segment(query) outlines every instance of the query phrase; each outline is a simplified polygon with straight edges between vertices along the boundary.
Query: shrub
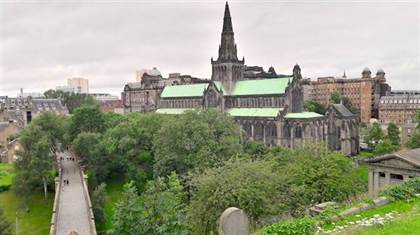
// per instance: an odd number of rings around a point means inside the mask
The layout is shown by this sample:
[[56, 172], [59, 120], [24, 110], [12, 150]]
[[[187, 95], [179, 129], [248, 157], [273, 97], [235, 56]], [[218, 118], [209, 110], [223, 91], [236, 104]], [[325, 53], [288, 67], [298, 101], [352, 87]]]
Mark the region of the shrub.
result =
[[415, 178], [410, 180], [396, 186], [385, 189], [381, 194], [381, 195], [389, 197], [390, 199], [395, 201], [400, 200], [408, 200], [417, 196], [415, 195], [420, 193], [420, 178]]
[[265, 235], [310, 235], [314, 234], [316, 230], [315, 226], [315, 222], [313, 219], [305, 217], [306, 218], [295, 219], [287, 221], [283, 221], [269, 226], [263, 230], [262, 234]]

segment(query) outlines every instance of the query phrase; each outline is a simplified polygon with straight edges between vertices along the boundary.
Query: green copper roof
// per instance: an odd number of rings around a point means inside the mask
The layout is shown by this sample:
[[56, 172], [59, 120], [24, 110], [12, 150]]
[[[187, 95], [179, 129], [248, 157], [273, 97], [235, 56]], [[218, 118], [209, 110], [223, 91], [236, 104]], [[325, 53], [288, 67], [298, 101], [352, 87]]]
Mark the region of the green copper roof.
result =
[[161, 96], [162, 98], [181, 97], [199, 97], [203, 96], [204, 89], [208, 89], [207, 88], [209, 84], [207, 83], [201, 83], [199, 84], [181, 85], [169, 86], [165, 86], [164, 90], [162, 91]]
[[165, 114], [181, 114], [186, 111], [188, 110], [192, 110], [194, 109], [184, 108], [161, 108], [163, 109], [158, 109], [157, 108], [156, 113]]
[[289, 78], [275, 78], [271, 79], [249, 80], [236, 82], [235, 86], [231, 95], [237, 96], [246, 95], [255, 95], [278, 94], [284, 94], [289, 82]]
[[238, 117], [277, 117], [278, 113], [284, 109], [280, 108], [232, 108], [227, 111], [231, 116]]
[[285, 118], [290, 119], [299, 119], [310, 118], [314, 118], [323, 117], [323, 115], [313, 112], [301, 112], [299, 113], [287, 113], [285, 117]]

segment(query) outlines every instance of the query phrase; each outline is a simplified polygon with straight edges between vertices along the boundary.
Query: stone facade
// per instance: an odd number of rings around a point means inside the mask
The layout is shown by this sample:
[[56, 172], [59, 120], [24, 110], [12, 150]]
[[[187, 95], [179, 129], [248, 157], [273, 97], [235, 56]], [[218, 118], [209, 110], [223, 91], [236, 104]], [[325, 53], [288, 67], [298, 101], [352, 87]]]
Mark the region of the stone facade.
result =
[[41, 113], [46, 112], [51, 112], [55, 113], [59, 115], [68, 115], [69, 113], [67, 107], [63, 105], [59, 99], [31, 98], [33, 97], [22, 98], [24, 97], [12, 98], [6, 97], [0, 101], [0, 119], [7, 120], [8, 121], [12, 120], [17, 125], [22, 127], [30, 122], [34, 118]]
[[150, 75], [146, 73], [142, 73], [142, 78], [140, 82], [130, 83], [126, 84], [122, 93], [122, 100], [125, 113], [132, 112], [148, 112], [155, 111], [157, 108], [160, 94], [165, 86], [170, 85], [192, 84], [206, 82], [206, 80], [201, 79], [193, 77], [189, 75], [182, 75], [178, 73], [174, 73], [170, 74], [168, 78], [164, 78], [160, 75]]
[[349, 79], [344, 74], [343, 78], [327, 77], [318, 78], [315, 82], [305, 78], [303, 82], [304, 90], [304, 100], [313, 100], [328, 106], [331, 102], [330, 98], [332, 93], [336, 91], [342, 95], [347, 97], [351, 100], [353, 107], [359, 110], [361, 121], [368, 124], [371, 118], [378, 118], [380, 98], [390, 92], [390, 86], [386, 83], [385, 72], [380, 68], [374, 77], [371, 76], [371, 71], [366, 67], [362, 72], [362, 77]]
[[181, 113], [187, 109], [202, 108], [214, 108], [230, 114], [241, 127], [241, 139], [251, 139], [269, 145], [277, 145], [292, 148], [297, 148], [308, 143], [325, 143], [333, 149], [342, 151], [348, 155], [357, 154], [359, 150], [358, 131], [358, 117], [354, 115], [342, 105], [337, 105], [331, 108], [326, 116], [304, 111], [304, 87], [300, 66], [294, 65], [291, 75], [278, 75], [272, 67], [266, 72], [259, 66], [245, 66], [245, 59], [238, 60], [236, 46], [228, 3], [226, 4], [218, 58], [215, 60], [211, 59], [212, 71], [212, 79], [206, 83], [182, 85], [167, 84], [159, 94], [154, 97], [154, 107], [158, 106], [157, 113], [177, 114]]
[[415, 119], [416, 113], [420, 111], [420, 94], [416, 94], [414, 90], [413, 93], [398, 94], [394, 94], [387, 96], [381, 97], [379, 107], [379, 119], [380, 123], [385, 124], [393, 123], [399, 125], [403, 125], [408, 123], [412, 123]]
[[420, 149], [415, 149], [411, 150], [406, 150], [369, 159], [364, 161], [369, 165], [369, 176], [368, 180], [369, 186], [369, 194], [373, 196], [377, 195], [381, 188], [391, 185], [400, 183], [415, 177], [420, 177]]

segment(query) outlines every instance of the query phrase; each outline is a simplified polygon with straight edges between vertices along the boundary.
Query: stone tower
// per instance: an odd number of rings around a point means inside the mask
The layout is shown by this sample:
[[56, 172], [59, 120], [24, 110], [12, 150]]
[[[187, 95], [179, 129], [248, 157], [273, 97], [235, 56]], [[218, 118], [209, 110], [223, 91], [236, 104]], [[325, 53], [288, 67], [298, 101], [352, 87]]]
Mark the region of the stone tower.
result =
[[221, 43], [219, 47], [218, 59], [215, 61], [211, 58], [212, 68], [212, 81], [221, 81], [225, 90], [230, 93], [232, 91], [235, 81], [242, 80], [244, 71], [244, 59], [238, 61], [237, 54], [237, 47], [234, 40], [234, 35], [230, 13], [229, 6], [226, 1], [224, 16], [223, 28], [221, 36]]

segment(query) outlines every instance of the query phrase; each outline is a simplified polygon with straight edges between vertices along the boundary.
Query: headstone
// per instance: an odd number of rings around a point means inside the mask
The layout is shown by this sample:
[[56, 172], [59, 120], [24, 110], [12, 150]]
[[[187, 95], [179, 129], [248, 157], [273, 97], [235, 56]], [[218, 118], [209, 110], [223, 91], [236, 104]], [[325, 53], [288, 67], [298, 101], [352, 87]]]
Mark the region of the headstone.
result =
[[230, 207], [225, 210], [222, 214], [220, 218], [219, 225], [219, 233], [223, 235], [248, 235], [250, 234], [249, 227], [249, 223], [247, 215], [241, 210], [237, 208], [233, 207]]

